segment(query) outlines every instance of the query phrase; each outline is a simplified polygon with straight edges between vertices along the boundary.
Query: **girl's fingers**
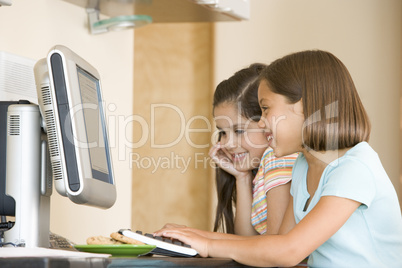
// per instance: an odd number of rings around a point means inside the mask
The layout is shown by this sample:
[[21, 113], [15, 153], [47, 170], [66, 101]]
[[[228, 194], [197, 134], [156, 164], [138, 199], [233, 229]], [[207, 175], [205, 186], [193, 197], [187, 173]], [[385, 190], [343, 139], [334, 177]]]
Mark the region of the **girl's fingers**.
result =
[[216, 145], [212, 146], [209, 152], [209, 155], [213, 161], [217, 164], [218, 167], [235, 176], [235, 175], [238, 171], [234, 168], [233, 163], [226, 155], [222, 150], [223, 146], [221, 143], [217, 143]]
[[208, 257], [208, 252], [206, 244], [207, 244], [205, 237], [202, 237], [191, 231], [182, 229], [169, 229], [162, 233], [163, 236], [178, 240], [185, 244], [189, 245], [197, 251], [201, 257]]
[[181, 228], [187, 228], [186, 226], [182, 225], [177, 225], [173, 226], [173, 225], [168, 224], [166, 225], [162, 228], [163, 229], [158, 230], [153, 233], [154, 236], [163, 236], [163, 233], [166, 232], [173, 230], [175, 230]]
[[217, 155], [218, 151], [222, 148], [220, 144], [219, 143], [211, 147], [210, 151], [209, 152], [209, 157], [210, 155], [212, 159], [213, 158]]
[[166, 224], [162, 227], [162, 229], [177, 228], [184, 228], [188, 226], [172, 223], [168, 223]]
[[226, 156], [224, 152], [222, 150], [223, 147], [219, 144], [212, 146], [209, 152], [209, 155], [218, 165], [223, 159], [226, 163], [229, 159]]

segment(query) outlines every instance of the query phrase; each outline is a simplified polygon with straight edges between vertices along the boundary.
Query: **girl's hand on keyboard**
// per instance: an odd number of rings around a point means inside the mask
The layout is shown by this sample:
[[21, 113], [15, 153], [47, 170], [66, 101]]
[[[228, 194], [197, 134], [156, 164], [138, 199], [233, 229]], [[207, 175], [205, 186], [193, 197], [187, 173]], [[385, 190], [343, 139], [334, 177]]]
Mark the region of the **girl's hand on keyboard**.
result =
[[161, 228], [164, 229], [179, 228], [184, 228], [188, 226], [172, 223], [168, 223], [166, 224]]
[[179, 229], [188, 231], [196, 234], [203, 237], [210, 239], [214, 239], [216, 237], [214, 237], [216, 233], [202, 230], [197, 229], [184, 226], [185, 225], [170, 224], [166, 224], [163, 228], [153, 233], [154, 236], [164, 236], [163, 233], [167, 232], [174, 229]]
[[197, 229], [185, 228], [175, 228], [173, 229], [162, 229], [160, 235], [181, 241], [181, 242], [189, 245], [198, 252], [201, 257], [208, 257], [208, 243], [209, 239], [192, 231]]
[[[208, 239], [220, 239], [235, 240], [239, 240], [244, 239], [240, 236], [239, 236], [231, 234], [216, 232], [214, 232], [187, 227], [183, 225], [178, 225], [174, 224], [170, 225], [171, 224], [166, 224], [165, 227], [153, 233], [154, 236], [163, 236], [163, 233], [169, 231], [173, 229], [180, 229], [185, 230], [191, 232]], [[174, 227], [177, 226], [179, 227]]]
[[187, 226], [183, 225], [181, 225], [173, 223], [168, 223], [166, 224], [162, 227], [162, 228], [158, 230], [153, 232], [153, 235], [156, 236], [163, 236], [162, 233], [167, 230], [169, 229], [182, 228], [188, 228]]

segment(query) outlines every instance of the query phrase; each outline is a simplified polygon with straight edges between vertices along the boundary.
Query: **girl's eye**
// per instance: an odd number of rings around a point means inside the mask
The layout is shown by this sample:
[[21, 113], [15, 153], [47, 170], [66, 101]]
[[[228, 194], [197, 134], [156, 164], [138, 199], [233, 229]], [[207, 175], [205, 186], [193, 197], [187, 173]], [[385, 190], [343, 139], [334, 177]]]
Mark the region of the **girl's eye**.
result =
[[223, 139], [221, 138], [224, 137], [226, 133], [225, 132], [221, 130], [221, 131], [218, 132], [218, 138], [217, 142], [219, 142]]
[[264, 114], [265, 111], [266, 113], [269, 108], [266, 106], [261, 106], [261, 109]]
[[236, 134], [241, 134], [245, 133], [245, 130], [240, 129], [238, 129], [236, 130], [235, 131]]

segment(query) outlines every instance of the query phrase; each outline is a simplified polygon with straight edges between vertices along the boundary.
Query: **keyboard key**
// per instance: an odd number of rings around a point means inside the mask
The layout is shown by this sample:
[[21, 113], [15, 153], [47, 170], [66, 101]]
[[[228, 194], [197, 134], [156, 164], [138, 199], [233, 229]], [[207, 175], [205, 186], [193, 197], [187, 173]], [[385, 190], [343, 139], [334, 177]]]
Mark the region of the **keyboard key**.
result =
[[146, 233], [145, 236], [151, 238], [155, 238], [152, 234], [148, 233]]
[[176, 245], [183, 246], [183, 243], [177, 240], [176, 240], [172, 243]]

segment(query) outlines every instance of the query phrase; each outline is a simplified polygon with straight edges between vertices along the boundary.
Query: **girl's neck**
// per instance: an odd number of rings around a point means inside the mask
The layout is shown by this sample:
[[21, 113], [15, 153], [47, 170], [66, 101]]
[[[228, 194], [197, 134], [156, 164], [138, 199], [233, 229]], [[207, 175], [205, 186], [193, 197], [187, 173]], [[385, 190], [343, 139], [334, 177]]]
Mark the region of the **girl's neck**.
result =
[[[308, 151], [305, 149], [302, 151], [307, 161], [308, 165], [307, 178], [306, 177], [307, 190], [310, 196], [310, 197], [314, 196], [315, 193], [321, 179], [323, 173], [325, 169], [329, 164], [334, 163], [335, 160], [343, 156], [349, 149], [348, 147], [347, 149], [327, 151], [319, 151], [319, 152], [311, 150]], [[306, 201], [304, 212], [310, 204], [311, 198]]]
[[339, 150], [319, 151], [308, 150], [304, 149], [302, 152], [304, 155], [307, 161], [309, 168], [314, 168], [323, 169], [335, 160], [343, 156], [350, 148], [347, 148]]

